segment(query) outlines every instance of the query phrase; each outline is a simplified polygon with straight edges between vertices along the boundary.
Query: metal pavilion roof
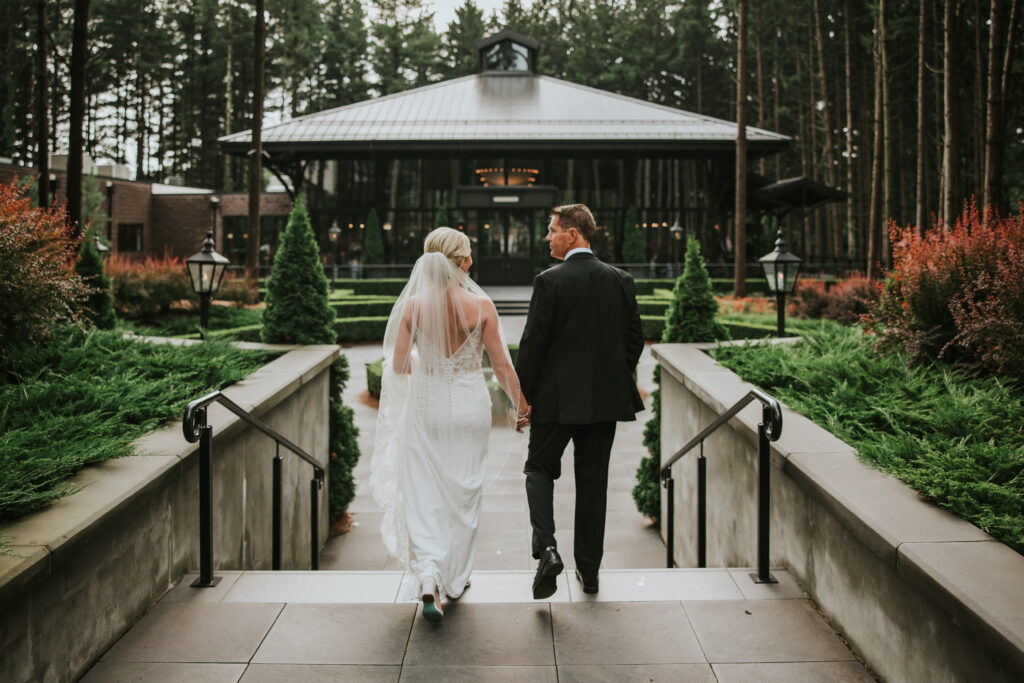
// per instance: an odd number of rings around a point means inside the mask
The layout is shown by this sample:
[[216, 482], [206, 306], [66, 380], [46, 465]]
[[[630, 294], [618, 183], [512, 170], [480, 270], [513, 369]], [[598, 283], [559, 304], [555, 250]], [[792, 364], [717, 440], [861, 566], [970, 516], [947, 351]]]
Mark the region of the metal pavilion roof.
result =
[[[530, 74], [500, 74], [486, 73], [462, 77], [297, 118], [263, 129], [262, 140], [267, 152], [387, 149], [449, 148], [454, 144], [477, 147], [506, 143], [515, 146], [543, 143], [547, 146], [717, 150], [734, 149], [737, 124], [545, 76]], [[747, 137], [751, 152], [773, 152], [788, 146], [790, 137], [748, 126]], [[251, 142], [250, 130], [219, 138], [225, 152], [246, 153]]]

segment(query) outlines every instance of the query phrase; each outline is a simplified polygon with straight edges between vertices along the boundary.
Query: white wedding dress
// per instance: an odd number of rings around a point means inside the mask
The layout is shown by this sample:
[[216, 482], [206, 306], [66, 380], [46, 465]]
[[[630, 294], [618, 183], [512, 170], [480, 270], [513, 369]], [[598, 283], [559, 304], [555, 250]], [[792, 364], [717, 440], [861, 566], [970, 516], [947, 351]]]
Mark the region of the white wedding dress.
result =
[[[408, 373], [395, 372], [392, 366], [395, 356], [385, 335], [385, 362], [370, 483], [374, 497], [384, 510], [381, 531], [386, 548], [411, 575], [400, 598], [407, 600], [417, 597], [422, 579], [433, 577], [441, 593], [457, 599], [464, 591], [471, 572], [476, 547], [491, 421], [491, 402], [482, 367], [483, 337], [483, 309], [486, 298], [480, 291], [475, 319], [465, 315], [459, 334], [445, 335], [441, 328], [418, 321], [411, 334]], [[422, 289], [415, 270], [410, 282], [412, 296], [397, 301], [392, 319], [398, 327], [402, 304], [424, 309], [424, 297], [435, 295]], [[467, 276], [461, 289], [478, 289]]]

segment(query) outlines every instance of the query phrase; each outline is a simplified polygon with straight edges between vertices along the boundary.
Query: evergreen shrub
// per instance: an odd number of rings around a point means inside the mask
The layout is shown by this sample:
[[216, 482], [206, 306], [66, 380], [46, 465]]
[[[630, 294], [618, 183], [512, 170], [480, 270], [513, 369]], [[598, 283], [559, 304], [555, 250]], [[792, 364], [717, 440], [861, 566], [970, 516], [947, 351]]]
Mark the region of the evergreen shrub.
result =
[[[718, 309], [718, 304], [713, 294], [709, 277], [701, 255], [699, 242], [690, 236], [687, 241], [684, 271], [676, 281], [668, 313], [664, 320], [661, 341], [667, 343], [707, 342], [730, 338], [728, 330], [715, 319]], [[632, 492], [633, 497], [639, 511], [646, 516], [655, 519], [660, 518], [660, 464], [661, 460], [660, 429], [660, 388], [656, 388], [652, 395], [652, 417], [645, 426], [643, 443], [650, 454], [642, 459], [637, 471], [637, 483]], [[660, 373], [657, 367], [654, 373], [654, 382], [660, 386]]]
[[370, 395], [378, 399], [380, 398], [384, 357], [379, 360], [366, 364], [367, 390]]
[[363, 316], [336, 320], [334, 326], [336, 343], [349, 343], [369, 341], [379, 341], [383, 340], [388, 318], [387, 316]]
[[364, 317], [388, 316], [394, 305], [395, 297], [389, 297], [371, 300], [332, 300], [331, 305], [335, 311], [337, 319]]
[[1016, 214], [1002, 220], [995, 212], [980, 213], [972, 202], [953, 226], [934, 227], [918, 238], [915, 230], [891, 227], [894, 267], [886, 278], [880, 300], [870, 316], [878, 329], [883, 347], [905, 351], [913, 363], [936, 360], [957, 364], [976, 373], [1004, 375], [1024, 382], [1024, 204]]
[[821, 317], [847, 325], [853, 325], [862, 320], [878, 302], [880, 288], [876, 283], [862, 275], [855, 275], [839, 281], [828, 289], [827, 303]]
[[895, 476], [938, 505], [948, 509], [1024, 554], [1024, 441], [1021, 436], [1024, 396], [1012, 383], [1000, 378], [975, 378], [950, 365], [939, 363], [910, 365], [904, 353], [873, 350], [874, 336], [824, 320], [814, 329], [805, 329], [801, 343], [775, 345], [723, 346], [711, 351], [714, 358], [744, 379], [760, 387], [855, 448], [860, 459]]
[[373, 295], [397, 297], [408, 282], [407, 278], [368, 278], [364, 279], [340, 279], [335, 282], [339, 289], [351, 290], [351, 294], [355, 296], [369, 296]]
[[93, 239], [88, 237], [83, 240], [75, 266], [75, 270], [93, 290], [86, 303], [85, 316], [93, 326], [99, 329], [112, 329], [116, 322], [110, 280], [105, 274], [103, 260], [96, 248]]
[[[267, 286], [266, 307], [263, 314], [262, 340], [268, 343], [335, 344], [335, 313], [328, 303], [328, 284], [303, 198], [299, 196], [295, 203], [274, 262]], [[357, 440], [358, 430], [354, 424], [353, 411], [342, 403], [342, 392], [349, 378], [348, 359], [342, 354], [331, 368], [329, 395], [329, 438], [328, 493], [329, 515], [332, 520], [340, 518], [355, 495], [355, 486], [352, 472], [360, 455]]]
[[184, 260], [172, 256], [167, 252], [160, 258], [152, 257], [136, 260], [124, 254], [115, 252], [110, 255], [104, 265], [104, 270], [110, 279], [115, 309], [118, 315], [124, 318], [136, 320], [149, 320], [168, 313], [175, 305], [187, 308], [198, 306], [198, 299], [192, 290]]
[[383, 241], [380, 222], [376, 210], [371, 208], [367, 218], [364, 231], [364, 242], [362, 254], [363, 264], [369, 265], [384, 264], [384, 258]]
[[636, 206], [630, 206], [625, 213], [623, 228], [622, 257], [624, 263], [635, 264], [646, 263], [646, 246], [644, 236], [638, 224], [637, 211]]
[[70, 257], [79, 248], [79, 240], [69, 237], [63, 206], [51, 209], [33, 208], [29, 197], [14, 184], [0, 185], [0, 358], [19, 345], [39, 343], [52, 337], [55, 327], [60, 324], [79, 321], [86, 300], [92, 290], [72, 267]]
[[828, 303], [828, 296], [825, 283], [821, 280], [798, 279], [791, 295], [787, 298], [786, 307], [788, 316], [796, 318], [812, 318], [817, 319], [822, 318]]

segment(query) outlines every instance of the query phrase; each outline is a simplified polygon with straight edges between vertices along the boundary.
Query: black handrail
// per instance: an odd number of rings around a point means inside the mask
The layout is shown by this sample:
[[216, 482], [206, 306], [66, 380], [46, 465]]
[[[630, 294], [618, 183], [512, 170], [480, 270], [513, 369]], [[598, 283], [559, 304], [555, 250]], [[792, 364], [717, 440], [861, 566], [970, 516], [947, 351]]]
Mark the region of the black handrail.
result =
[[769, 560], [770, 484], [770, 454], [769, 441], [777, 441], [782, 432], [782, 413], [780, 404], [775, 398], [756, 388], [748, 393], [662, 464], [661, 474], [667, 497], [667, 567], [672, 568], [674, 564], [674, 480], [671, 474], [671, 466], [695, 447], [701, 446], [697, 462], [698, 567], [706, 567], [706, 464], [703, 448], [703, 441], [720, 427], [734, 417], [747, 405], [755, 399], [762, 403], [762, 419], [758, 426], [758, 534], [757, 545], [758, 573], [752, 577], [759, 583], [776, 583], [768, 569]]
[[282, 460], [279, 447], [283, 446], [313, 466], [314, 476], [310, 483], [311, 539], [311, 569], [318, 570], [319, 520], [318, 490], [324, 487], [325, 470], [312, 456], [245, 410], [221, 392], [216, 391], [190, 402], [185, 410], [182, 427], [186, 440], [191, 443], [200, 442], [199, 462], [200, 542], [200, 577], [192, 583], [192, 587], [211, 587], [216, 585], [221, 578], [213, 576], [212, 477], [212, 427], [207, 424], [207, 406], [214, 402], [220, 403], [237, 416], [275, 441], [276, 449], [273, 465], [272, 519], [273, 534], [272, 569], [279, 570], [281, 563], [281, 510]]

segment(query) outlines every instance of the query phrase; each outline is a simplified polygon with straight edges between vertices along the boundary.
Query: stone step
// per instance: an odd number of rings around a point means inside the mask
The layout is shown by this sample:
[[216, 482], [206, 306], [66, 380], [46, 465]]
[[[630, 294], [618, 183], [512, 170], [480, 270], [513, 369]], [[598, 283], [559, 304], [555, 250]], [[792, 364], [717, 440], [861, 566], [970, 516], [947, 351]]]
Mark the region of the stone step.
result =
[[[406, 584], [414, 578], [401, 571], [246, 571], [215, 573], [223, 579], [216, 587], [200, 589], [190, 587], [194, 576], [186, 576], [161, 602], [293, 603], [352, 603], [401, 604]], [[755, 584], [751, 577], [753, 569], [609, 569], [600, 572], [600, 592], [594, 596], [584, 594], [572, 571], [568, 570], [558, 577], [558, 592], [544, 602], [644, 602], [729, 600], [800, 599], [806, 596], [785, 570], [772, 570], [777, 584]], [[460, 603], [477, 604], [500, 603], [532, 603], [532, 571], [477, 570], [472, 573], [472, 585], [460, 599]]]
[[527, 315], [529, 308], [529, 300], [524, 301], [494, 301], [497, 312], [501, 315]]

